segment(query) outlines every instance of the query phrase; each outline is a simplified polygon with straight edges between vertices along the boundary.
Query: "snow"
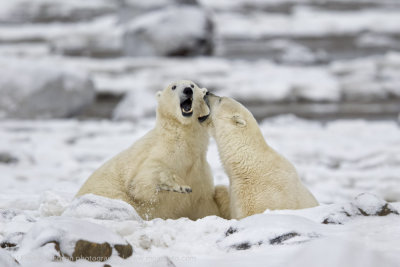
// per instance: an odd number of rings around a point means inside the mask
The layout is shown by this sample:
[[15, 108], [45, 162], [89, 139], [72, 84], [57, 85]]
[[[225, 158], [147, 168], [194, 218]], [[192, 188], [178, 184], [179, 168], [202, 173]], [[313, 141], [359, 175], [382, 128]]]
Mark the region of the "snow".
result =
[[122, 244], [126, 243], [123, 238], [108, 229], [97, 224], [74, 218], [58, 217], [48, 217], [50, 218], [45, 218], [33, 224], [30, 229], [26, 234], [21, 244], [21, 247], [16, 254], [17, 258], [20, 258], [23, 262], [25, 256], [29, 257], [37, 250], [52, 242], [58, 242], [60, 246], [61, 251], [69, 255], [72, 255], [74, 251], [76, 241], [83, 240], [101, 244], [102, 243], [106, 242], [110, 244]]
[[18, 266], [17, 262], [15, 260], [8, 252], [2, 249], [0, 249], [0, 265], [3, 267], [13, 267]]
[[[130, 243], [135, 251], [133, 256], [125, 260], [113, 256], [106, 263], [111, 265], [130, 266], [172, 262], [177, 266], [201, 266], [219, 261], [221, 265], [239, 266], [247, 261], [259, 267], [267, 261], [278, 266], [293, 264], [293, 259], [299, 259], [300, 266], [316, 266], [324, 262], [324, 257], [315, 254], [333, 250], [335, 254], [326, 256], [330, 264], [339, 263], [345, 266], [362, 266], [365, 253], [372, 265], [379, 260], [391, 267], [399, 261], [400, 233], [399, 228], [400, 216], [395, 214], [400, 210], [399, 167], [400, 127], [396, 122], [378, 121], [347, 120], [322, 123], [300, 119], [292, 116], [282, 116], [262, 121], [260, 125], [268, 143], [290, 159], [299, 171], [302, 180], [320, 202], [321, 206], [310, 209], [296, 210], [270, 211], [241, 220], [227, 220], [212, 216], [194, 222], [187, 219], [141, 221], [131, 207], [124, 202], [91, 195], [73, 199], [76, 192], [89, 175], [105, 161], [135, 141], [153, 126], [154, 118], [139, 120], [133, 123], [124, 122], [63, 120], [33, 121], [3, 121], [0, 125], [1, 151], [6, 151], [18, 159], [16, 163], [0, 164], [2, 179], [0, 210], [0, 243], [5, 242], [17, 244], [17, 249], [7, 248], [8, 252], [26, 265], [50, 263], [56, 252], [52, 243], [40, 248], [39, 240], [48, 240], [53, 237], [61, 238], [66, 232], [72, 232], [65, 246], [70, 249], [77, 237], [109, 239], [108, 234], [98, 235], [98, 231], [103, 232], [108, 229]], [[217, 184], [227, 184], [228, 180], [219, 161], [215, 142], [211, 141], [208, 157]], [[76, 226], [86, 222], [102, 226], [95, 234], [85, 228], [75, 230]], [[376, 216], [388, 200], [399, 202], [387, 204], [387, 208], [393, 211], [385, 216]], [[71, 264], [67, 259], [57, 264], [61, 266]], [[349, 255], [341, 247], [347, 248], [355, 253]], [[85, 261], [78, 261], [76, 266], [85, 266]], [[37, 143], [41, 144], [40, 150], [34, 147]]]
[[69, 206], [64, 209], [63, 216], [73, 217], [80, 218], [90, 218], [106, 220], [133, 220], [140, 221], [142, 220], [132, 206], [123, 201], [119, 200], [110, 199], [103, 197], [89, 194], [74, 199]]
[[[190, 79], [217, 94], [234, 97], [250, 107], [255, 103], [266, 109], [279, 104], [285, 114], [292, 105], [307, 103], [316, 114], [339, 112], [342, 104], [350, 104], [350, 115], [357, 104], [365, 104], [369, 113], [381, 114], [400, 98], [399, 10], [397, 2], [392, 0], [198, 0], [153, 0], [146, 1], [132, 0], [14, 0], [0, 2], [0, 101], [1, 117], [23, 111], [30, 116], [39, 107], [48, 109], [35, 120], [0, 119], [0, 266], [16, 266], [15, 258], [24, 266], [162, 266], [338, 266], [349, 267], [398, 266], [400, 260], [400, 119], [374, 121], [361, 119], [317, 121], [304, 120], [290, 114], [261, 120], [260, 127], [267, 142], [295, 165], [303, 182], [322, 204], [318, 207], [301, 210], [272, 210], [237, 221], [211, 216], [195, 221], [186, 219], [143, 221], [132, 207], [124, 202], [93, 195], [74, 197], [82, 184], [99, 166], [143, 136], [154, 125], [155, 93], [173, 80]], [[72, 262], [65, 258], [58, 262], [51, 261], [60, 256], [53, 241], [59, 242], [62, 250], [71, 253], [78, 239], [102, 242], [132, 244], [134, 255], [124, 260], [114, 251], [110, 259], [103, 263], [80, 260]], [[91, 103], [95, 94], [123, 97], [109, 116], [112, 120], [53, 119], [72, 115]], [[215, 54], [209, 57], [174, 58], [170, 57], [141, 57], [145, 48], [154, 43], [156, 52], [163, 55], [185, 46], [193, 46], [196, 53], [204, 53], [204, 47], [193, 45], [198, 37], [213, 43]], [[229, 181], [220, 163], [215, 141], [211, 139], [208, 156], [215, 184], [227, 185]], [[153, 39], [129, 50], [136, 57], [124, 58], [125, 36], [141, 31]], [[58, 93], [44, 101], [42, 91]], [[391, 114], [399, 113], [400, 109], [394, 106]], [[183, 35], [175, 34], [177, 27]]]
[[301, 243], [309, 241], [314, 238], [318, 238], [321, 234], [323, 226], [308, 219], [299, 216], [272, 214], [268, 216], [262, 215], [261, 214], [248, 217], [233, 224], [232, 224], [225, 234], [227, 237], [217, 244], [222, 248], [229, 251], [233, 249], [239, 250], [243, 250], [264, 245], [276, 245]]
[[56, 216], [60, 216], [62, 214], [69, 204], [69, 201], [63, 197], [51, 191], [45, 191], [41, 197], [40, 200], [39, 212], [42, 217]]

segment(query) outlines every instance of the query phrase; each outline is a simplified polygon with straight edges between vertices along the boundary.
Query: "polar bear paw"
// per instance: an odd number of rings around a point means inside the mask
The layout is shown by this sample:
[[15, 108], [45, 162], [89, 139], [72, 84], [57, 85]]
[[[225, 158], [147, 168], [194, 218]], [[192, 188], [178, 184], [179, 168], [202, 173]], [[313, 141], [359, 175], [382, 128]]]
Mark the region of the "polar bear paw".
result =
[[191, 187], [187, 186], [188, 185], [181, 185], [179, 181], [180, 180], [181, 180], [177, 175], [173, 174], [169, 174], [165, 172], [161, 172], [160, 175], [160, 180], [157, 186], [157, 191], [168, 191], [180, 193], [191, 193], [192, 191]]

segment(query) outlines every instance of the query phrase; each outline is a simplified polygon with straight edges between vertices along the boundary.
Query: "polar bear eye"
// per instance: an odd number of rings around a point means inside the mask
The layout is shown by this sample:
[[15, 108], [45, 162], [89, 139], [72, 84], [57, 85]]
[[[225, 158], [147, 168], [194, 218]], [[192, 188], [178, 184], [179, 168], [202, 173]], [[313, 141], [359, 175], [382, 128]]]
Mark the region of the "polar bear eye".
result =
[[194, 85], [193, 84], [189, 85], [192, 87], [190, 88], [194, 88]]
[[175, 90], [176, 89], [176, 85], [174, 85], [173, 87], [172, 85], [172, 90]]

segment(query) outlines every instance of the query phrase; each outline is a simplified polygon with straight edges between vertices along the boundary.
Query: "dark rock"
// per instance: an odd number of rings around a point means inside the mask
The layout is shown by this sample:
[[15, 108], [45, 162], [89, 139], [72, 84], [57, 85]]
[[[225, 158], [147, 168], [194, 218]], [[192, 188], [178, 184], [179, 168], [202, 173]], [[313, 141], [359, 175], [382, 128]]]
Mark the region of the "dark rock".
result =
[[290, 232], [285, 234], [284, 234], [272, 239], [269, 241], [271, 245], [277, 245], [281, 244], [285, 241], [294, 237], [299, 236], [301, 235], [295, 232]]
[[387, 203], [381, 207], [377, 212], [373, 214], [369, 214], [360, 208], [359, 209], [362, 215], [367, 216], [386, 216], [390, 214], [400, 215], [399, 214], [399, 212], [392, 207], [389, 203]]
[[1, 248], [5, 249], [9, 248], [13, 248], [17, 246], [17, 244], [7, 242], [6, 240], [5, 242], [1, 242], [0, 245]]
[[231, 226], [232, 227], [228, 227], [230, 228], [225, 232], [225, 236], [228, 236], [234, 233], [238, 232], [238, 229]]
[[337, 211], [330, 214], [327, 217], [323, 219], [321, 223], [326, 224], [342, 224], [353, 218], [361, 216], [387, 216], [391, 214], [395, 215], [399, 215], [399, 212], [389, 203], [381, 199], [374, 195], [366, 193], [363, 193], [356, 197], [354, 201], [348, 204], [341, 207]]
[[121, 245], [118, 244], [113, 247], [117, 250], [118, 254], [118, 256], [124, 259], [129, 258], [133, 253], [133, 249], [131, 245], [130, 244], [122, 245]]
[[320, 223], [325, 224], [339, 224], [341, 225], [342, 223], [338, 221], [332, 220], [332, 219], [328, 217], [329, 218], [326, 218]]
[[[59, 261], [63, 258], [67, 258], [71, 261], [74, 261], [82, 259], [93, 262], [102, 262], [106, 261], [111, 257], [112, 253], [112, 247], [109, 243], [105, 242], [101, 244], [84, 240], [78, 240], [75, 245], [75, 248], [72, 256], [69, 255], [61, 251], [59, 241], [49, 241], [42, 246], [53, 243], [56, 251], [59, 253], [54, 259], [55, 261]], [[116, 244], [114, 247], [118, 253], [118, 256], [124, 259], [129, 258], [133, 253], [133, 249], [130, 244], [122, 245]]]
[[113, 256], [125, 259], [129, 257], [133, 254], [133, 247], [125, 241], [122, 237], [103, 226], [83, 220], [59, 216], [52, 216], [54, 217], [44, 218], [31, 227], [30, 231], [25, 236], [21, 243], [21, 249], [26, 252], [30, 252], [45, 246], [49, 245], [51, 249], [54, 245], [54, 261], [66, 259], [72, 261], [76, 261], [81, 259], [93, 262], [102, 262], [106, 261]]
[[230, 246], [233, 248], [237, 250], [246, 250], [251, 248], [253, 246], [248, 242], [244, 242], [242, 243], [237, 244]]
[[111, 257], [112, 253], [112, 248], [109, 243], [106, 242], [101, 244], [88, 241], [84, 240], [78, 240], [75, 246], [75, 249], [70, 260], [75, 261], [80, 259], [84, 259], [90, 261], [98, 261], [102, 262], [107, 260]]
[[0, 242], [0, 247], [4, 249], [6, 249], [10, 251], [15, 251], [19, 249], [20, 245], [19, 245], [21, 242], [25, 234], [24, 232], [13, 232], [4, 236], [4, 237]]
[[9, 153], [7, 152], [0, 152], [0, 163], [10, 164], [17, 163], [18, 161], [18, 159]]

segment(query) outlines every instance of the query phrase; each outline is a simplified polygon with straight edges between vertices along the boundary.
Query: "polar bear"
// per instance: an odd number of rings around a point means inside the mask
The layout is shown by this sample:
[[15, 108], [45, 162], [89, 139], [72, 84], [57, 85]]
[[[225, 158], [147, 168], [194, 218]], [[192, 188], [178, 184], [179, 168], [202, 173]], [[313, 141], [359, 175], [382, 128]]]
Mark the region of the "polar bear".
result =
[[186, 80], [182, 80], [173, 83], [163, 90], [157, 93], [158, 103], [155, 127], [130, 147], [107, 162], [94, 172], [88, 179], [77, 194], [79, 196], [90, 193], [114, 199], [120, 199], [132, 205], [143, 219], [149, 220], [155, 218], [172, 219], [187, 217], [194, 220], [209, 215], [220, 215], [219, 210], [214, 199], [214, 188], [211, 170], [206, 159], [207, 148], [209, 140], [207, 128], [203, 123], [207, 118], [210, 112], [205, 95], [207, 91], [205, 88], [200, 88], [193, 82]]
[[[238, 219], [258, 213], [262, 213], [267, 209], [299, 209], [317, 206], [319, 204], [314, 197], [301, 182], [293, 165], [266, 143], [254, 117], [242, 104], [230, 98], [216, 96], [209, 94], [209, 99], [211, 111], [209, 126], [210, 132], [217, 143], [221, 161], [230, 181], [229, 191], [223, 187], [216, 188], [216, 202], [230, 212], [229, 217]], [[229, 210], [226, 205], [230, 206]]]

